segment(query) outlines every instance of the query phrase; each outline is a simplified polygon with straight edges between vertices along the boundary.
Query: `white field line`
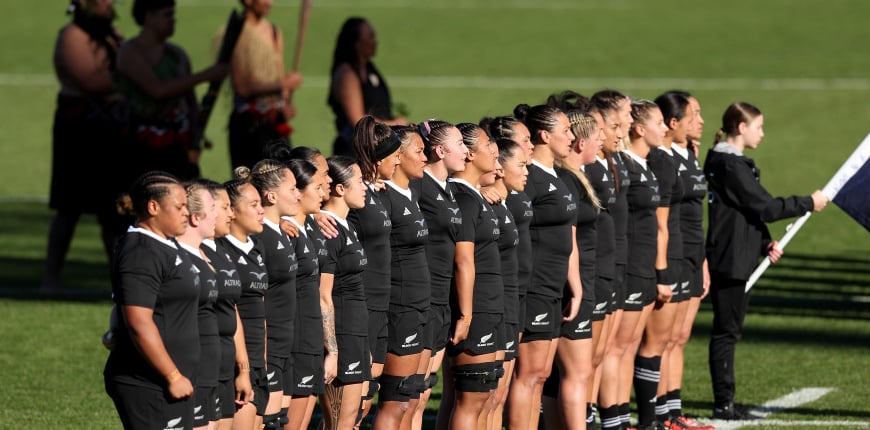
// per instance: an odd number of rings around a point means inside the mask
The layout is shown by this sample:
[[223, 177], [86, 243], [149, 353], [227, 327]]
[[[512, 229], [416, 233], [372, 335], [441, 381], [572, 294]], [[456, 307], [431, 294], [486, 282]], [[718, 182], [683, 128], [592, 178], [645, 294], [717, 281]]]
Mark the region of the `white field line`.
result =
[[764, 419], [769, 415], [815, 401], [832, 391], [832, 388], [818, 388], [810, 387], [798, 390], [779, 398], [767, 402], [760, 406], [750, 409], [750, 413], [761, 418], [756, 420], [731, 421], [719, 420], [704, 420], [705, 424], [713, 425], [718, 430], [734, 430], [749, 426], [792, 426], [801, 425], [806, 426], [833, 427], [850, 426], [854, 428], [867, 428], [870, 423], [863, 421], [804, 421], [770, 420]]
[[[408, 0], [318, 0], [315, 8], [358, 9], [362, 7], [369, 9], [429, 9], [470, 10], [477, 9], [488, 10], [494, 7], [501, 9], [534, 10], [626, 9], [628, 6], [625, 1], [617, 0], [600, 1], [584, 0], [539, 1], [529, 0], [499, 0], [495, 2], [484, 2], [452, 1], [448, 2], [434, 1]], [[177, 0], [178, 7], [197, 7], [222, 8], [239, 5], [238, 0]], [[276, 0], [272, 6], [282, 8], [287, 7], [298, 8], [300, 3], [298, 0]]]
[[[689, 88], [694, 91], [705, 90], [758, 90], [781, 91], [827, 91], [834, 90], [857, 91], [870, 91], [870, 79], [854, 78], [704, 78], [678, 78], [674, 77], [658, 78], [614, 78], [592, 77], [498, 77], [476, 76], [392, 76], [389, 81], [390, 87], [401, 88], [445, 89], [481, 89], [504, 90], [578, 88], [617, 88], [621, 90], [658, 90], [674, 88]], [[57, 86], [57, 80], [53, 74], [0, 73], [0, 86]], [[329, 83], [326, 75], [305, 76], [303, 86], [313, 88], [326, 88]]]

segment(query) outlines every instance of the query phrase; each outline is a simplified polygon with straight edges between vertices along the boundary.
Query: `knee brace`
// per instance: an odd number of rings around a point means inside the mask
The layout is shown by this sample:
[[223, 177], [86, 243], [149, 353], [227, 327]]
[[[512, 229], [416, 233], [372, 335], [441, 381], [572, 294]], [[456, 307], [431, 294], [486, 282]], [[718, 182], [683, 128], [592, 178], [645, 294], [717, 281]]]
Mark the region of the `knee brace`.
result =
[[413, 391], [410, 396], [411, 399], [419, 399], [422, 392], [424, 392], [427, 387], [428, 386], [424, 386], [424, 382], [425, 374], [415, 374], [408, 377], [411, 383], [411, 387]]
[[289, 408], [282, 408], [280, 411], [278, 416], [279, 420], [279, 424], [280, 424], [282, 428], [288, 423], [289, 423], [289, 419], [288, 414]]
[[505, 374], [505, 370], [503, 364], [505, 363], [501, 360], [499, 360], [494, 363], [494, 371], [496, 374], [496, 379], [498, 380], [502, 378]]
[[263, 416], [263, 430], [279, 430], [284, 429], [280, 422], [279, 414], [270, 414]]
[[436, 386], [439, 381], [439, 375], [436, 373], [434, 373], [429, 375], [429, 388], [433, 388]]
[[416, 388], [413, 382], [413, 375], [404, 377], [384, 374], [380, 378], [379, 401], [389, 401], [408, 402], [412, 394], [416, 392]]
[[374, 396], [378, 391], [380, 386], [379, 383], [379, 377], [369, 380], [368, 391], [363, 397], [363, 400], [372, 400]]
[[498, 381], [494, 367], [494, 363], [478, 363], [452, 367], [455, 382], [455, 390], [463, 392], [488, 392], [497, 387]]

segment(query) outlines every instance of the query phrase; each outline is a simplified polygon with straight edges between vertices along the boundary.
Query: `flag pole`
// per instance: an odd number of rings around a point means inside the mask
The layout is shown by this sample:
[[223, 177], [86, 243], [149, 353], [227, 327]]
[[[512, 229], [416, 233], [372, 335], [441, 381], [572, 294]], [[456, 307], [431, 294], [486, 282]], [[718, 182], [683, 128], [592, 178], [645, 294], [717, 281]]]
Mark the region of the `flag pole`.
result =
[[[840, 190], [848, 181], [870, 158], [870, 135], [869, 133], [843, 164], [825, 186], [821, 191], [829, 200], [833, 200]], [[777, 249], [782, 250], [806, 222], [812, 214], [812, 210], [803, 215], [796, 221], [787, 227], [787, 231], [783, 238], [778, 242]], [[754, 285], [771, 263], [769, 257], [765, 257], [763, 261], [759, 264], [750, 277], [745, 286], [745, 292], [748, 292]]]

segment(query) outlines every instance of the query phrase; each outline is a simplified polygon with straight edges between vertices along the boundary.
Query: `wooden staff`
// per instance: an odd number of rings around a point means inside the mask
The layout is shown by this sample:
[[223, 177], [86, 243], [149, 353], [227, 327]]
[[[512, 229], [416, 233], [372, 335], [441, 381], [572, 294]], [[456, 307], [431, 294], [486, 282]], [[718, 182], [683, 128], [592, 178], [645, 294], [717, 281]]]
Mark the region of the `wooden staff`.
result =
[[[230, 59], [240, 35], [244, 24], [244, 18], [235, 10], [232, 11], [227, 22], [217, 58], [217, 63], [224, 64], [229, 63]], [[204, 148], [211, 148], [212, 144], [204, 135], [205, 129], [214, 107], [218, 95], [224, 79], [211, 81], [207, 91], [204, 95], [200, 104], [199, 119], [199, 125], [202, 132], [202, 140]]]

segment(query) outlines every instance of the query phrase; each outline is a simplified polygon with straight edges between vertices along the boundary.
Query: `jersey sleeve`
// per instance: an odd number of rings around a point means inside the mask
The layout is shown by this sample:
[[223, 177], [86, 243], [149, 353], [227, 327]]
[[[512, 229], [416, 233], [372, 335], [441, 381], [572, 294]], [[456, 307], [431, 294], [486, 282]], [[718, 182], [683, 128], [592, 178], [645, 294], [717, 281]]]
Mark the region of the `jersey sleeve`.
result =
[[139, 306], [154, 309], [162, 280], [161, 275], [163, 271], [160, 254], [155, 254], [145, 247], [126, 248], [124, 252], [118, 256], [118, 282], [113, 292], [115, 302], [120, 305], [126, 305]]
[[775, 198], [766, 191], [755, 177], [751, 168], [748, 164], [740, 162], [725, 165], [725, 191], [730, 199], [736, 202], [738, 207], [745, 208], [753, 213], [766, 223], [800, 215], [811, 210], [813, 206], [811, 197], [801, 197], [795, 196]]

